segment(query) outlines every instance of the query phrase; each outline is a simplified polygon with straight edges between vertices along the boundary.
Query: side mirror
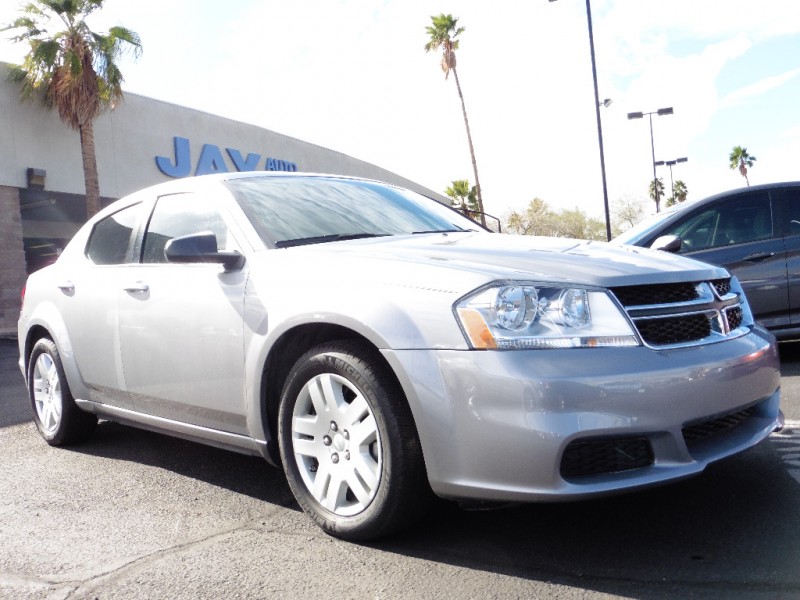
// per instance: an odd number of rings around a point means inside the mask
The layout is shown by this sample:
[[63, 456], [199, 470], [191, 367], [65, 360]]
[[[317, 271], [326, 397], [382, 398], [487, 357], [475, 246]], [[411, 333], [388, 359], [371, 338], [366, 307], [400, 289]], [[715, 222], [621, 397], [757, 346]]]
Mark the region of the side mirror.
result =
[[675, 235], [665, 235], [658, 238], [651, 244], [650, 248], [656, 250], [660, 250], [668, 252], [676, 253], [680, 251], [682, 243], [681, 238]]
[[217, 240], [215, 234], [211, 232], [203, 232], [174, 238], [165, 245], [165, 256], [169, 262], [194, 264], [195, 263], [215, 263], [222, 264], [226, 270], [238, 270], [244, 266], [245, 259], [243, 255], [237, 251], [227, 252], [218, 252]]

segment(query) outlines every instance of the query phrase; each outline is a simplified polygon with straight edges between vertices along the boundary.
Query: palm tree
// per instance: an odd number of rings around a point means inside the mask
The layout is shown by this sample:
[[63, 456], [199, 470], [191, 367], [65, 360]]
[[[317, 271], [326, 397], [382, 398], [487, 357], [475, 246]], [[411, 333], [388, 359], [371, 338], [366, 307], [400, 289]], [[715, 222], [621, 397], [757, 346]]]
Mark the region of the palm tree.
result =
[[664, 184], [662, 178], [657, 178], [650, 182], [649, 187], [649, 196], [655, 201], [656, 205], [656, 212], [660, 212], [660, 198], [664, 197]]
[[673, 197], [676, 202], [681, 203], [685, 201], [688, 195], [688, 188], [685, 183], [681, 180], [676, 180], [674, 183], [674, 188]]
[[432, 25], [426, 27], [426, 32], [431, 38], [425, 46], [425, 52], [441, 49], [442, 53], [441, 65], [446, 80], [452, 70], [461, 103], [475, 180], [475, 185], [477, 202], [480, 213], [481, 223], [485, 226], [484, 206], [483, 204], [476, 160], [466, 108], [456, 68], [456, 56], [455, 52], [459, 46], [459, 42], [457, 38], [466, 28], [457, 26], [458, 18], [443, 13], [437, 16], [431, 16]]
[[445, 190], [445, 194], [452, 199], [452, 206], [461, 212], [466, 216], [473, 218], [478, 215], [479, 211], [477, 200], [476, 188], [474, 185], [470, 188], [468, 180], [454, 180], [451, 185]]
[[94, 141], [93, 122], [103, 111], [121, 101], [123, 77], [116, 62], [125, 50], [132, 50], [136, 59], [141, 53], [141, 40], [135, 32], [120, 26], [113, 27], [104, 35], [91, 31], [86, 23], [86, 18], [95, 11], [102, 8], [103, 0], [31, 0], [22, 9], [22, 15], [1, 30], [21, 30], [12, 40], [28, 44], [30, 48], [21, 65], [11, 65], [10, 79], [22, 84], [22, 97], [26, 100], [37, 94], [51, 107], [55, 107], [64, 123], [79, 132], [86, 191], [86, 217], [91, 217], [99, 208], [99, 186]]
[[731, 170], [734, 170], [738, 169], [740, 173], [746, 180], [748, 187], [750, 184], [747, 176], [748, 168], [752, 168], [753, 164], [757, 160], [756, 157], [749, 155], [746, 148], [739, 146], [735, 146], [732, 150], [729, 156], [729, 165]]

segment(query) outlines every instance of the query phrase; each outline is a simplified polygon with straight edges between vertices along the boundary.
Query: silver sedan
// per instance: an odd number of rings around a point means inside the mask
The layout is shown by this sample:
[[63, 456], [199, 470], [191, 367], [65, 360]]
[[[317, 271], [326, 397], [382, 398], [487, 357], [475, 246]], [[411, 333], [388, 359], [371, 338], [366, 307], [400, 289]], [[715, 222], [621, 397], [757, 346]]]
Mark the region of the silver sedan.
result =
[[143, 190], [111, 204], [82, 228], [54, 264], [30, 275], [19, 322], [20, 366], [28, 386], [37, 428], [50, 445], [76, 444], [91, 435], [100, 417], [263, 457], [283, 468], [298, 503], [327, 533], [362, 541], [386, 535], [421, 518], [434, 495], [464, 502], [523, 502], [586, 497], [644, 487], [700, 473], [711, 462], [752, 447], [781, 425], [778, 357], [773, 337], [755, 324], [741, 287], [724, 269], [655, 251], [579, 241], [494, 235], [447, 207], [409, 191], [373, 181], [319, 175], [247, 173], [182, 179]]

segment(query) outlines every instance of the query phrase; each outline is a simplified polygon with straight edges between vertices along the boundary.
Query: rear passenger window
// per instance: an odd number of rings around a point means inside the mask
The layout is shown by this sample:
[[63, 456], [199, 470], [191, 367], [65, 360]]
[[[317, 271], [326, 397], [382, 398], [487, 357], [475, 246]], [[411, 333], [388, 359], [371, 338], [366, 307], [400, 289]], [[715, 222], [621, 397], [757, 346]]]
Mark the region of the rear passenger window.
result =
[[106, 265], [121, 264], [126, 262], [131, 240], [131, 236], [139, 211], [140, 205], [136, 204], [113, 214], [97, 223], [94, 228], [87, 244], [86, 254], [91, 261], [98, 265]]

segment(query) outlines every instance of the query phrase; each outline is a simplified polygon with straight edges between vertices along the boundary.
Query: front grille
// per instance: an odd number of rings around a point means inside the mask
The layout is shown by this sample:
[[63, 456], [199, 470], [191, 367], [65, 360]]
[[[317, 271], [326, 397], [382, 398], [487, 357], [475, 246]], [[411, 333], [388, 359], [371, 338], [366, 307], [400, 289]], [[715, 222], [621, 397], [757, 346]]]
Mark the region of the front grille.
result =
[[654, 345], [664, 345], [701, 340], [711, 335], [712, 328], [709, 318], [704, 314], [693, 314], [693, 315], [663, 318], [639, 320], [636, 324], [643, 339], [648, 343]]
[[696, 283], [681, 283], [677, 284], [664, 284], [631, 286], [616, 288], [613, 291], [623, 306], [636, 306], [686, 302], [692, 301], [698, 298], [697, 287]]
[[577, 478], [631, 470], [652, 465], [654, 460], [652, 448], [648, 440], [644, 438], [614, 438], [571, 442], [567, 447], [562, 457], [560, 472], [563, 479]]
[[732, 430], [751, 417], [755, 413], [756, 407], [751, 407], [710, 420], [684, 427], [682, 430], [683, 437], [687, 445], [701, 441], [718, 434]]
[[744, 324], [744, 313], [740, 305], [741, 299], [738, 294], [732, 294], [731, 278], [668, 284], [638, 285], [611, 288], [612, 292], [626, 311], [646, 344], [655, 347], [694, 345], [723, 339]]
[[718, 280], [714, 280], [710, 282], [713, 287], [720, 298], [726, 296], [731, 290], [730, 279], [722, 279]]

